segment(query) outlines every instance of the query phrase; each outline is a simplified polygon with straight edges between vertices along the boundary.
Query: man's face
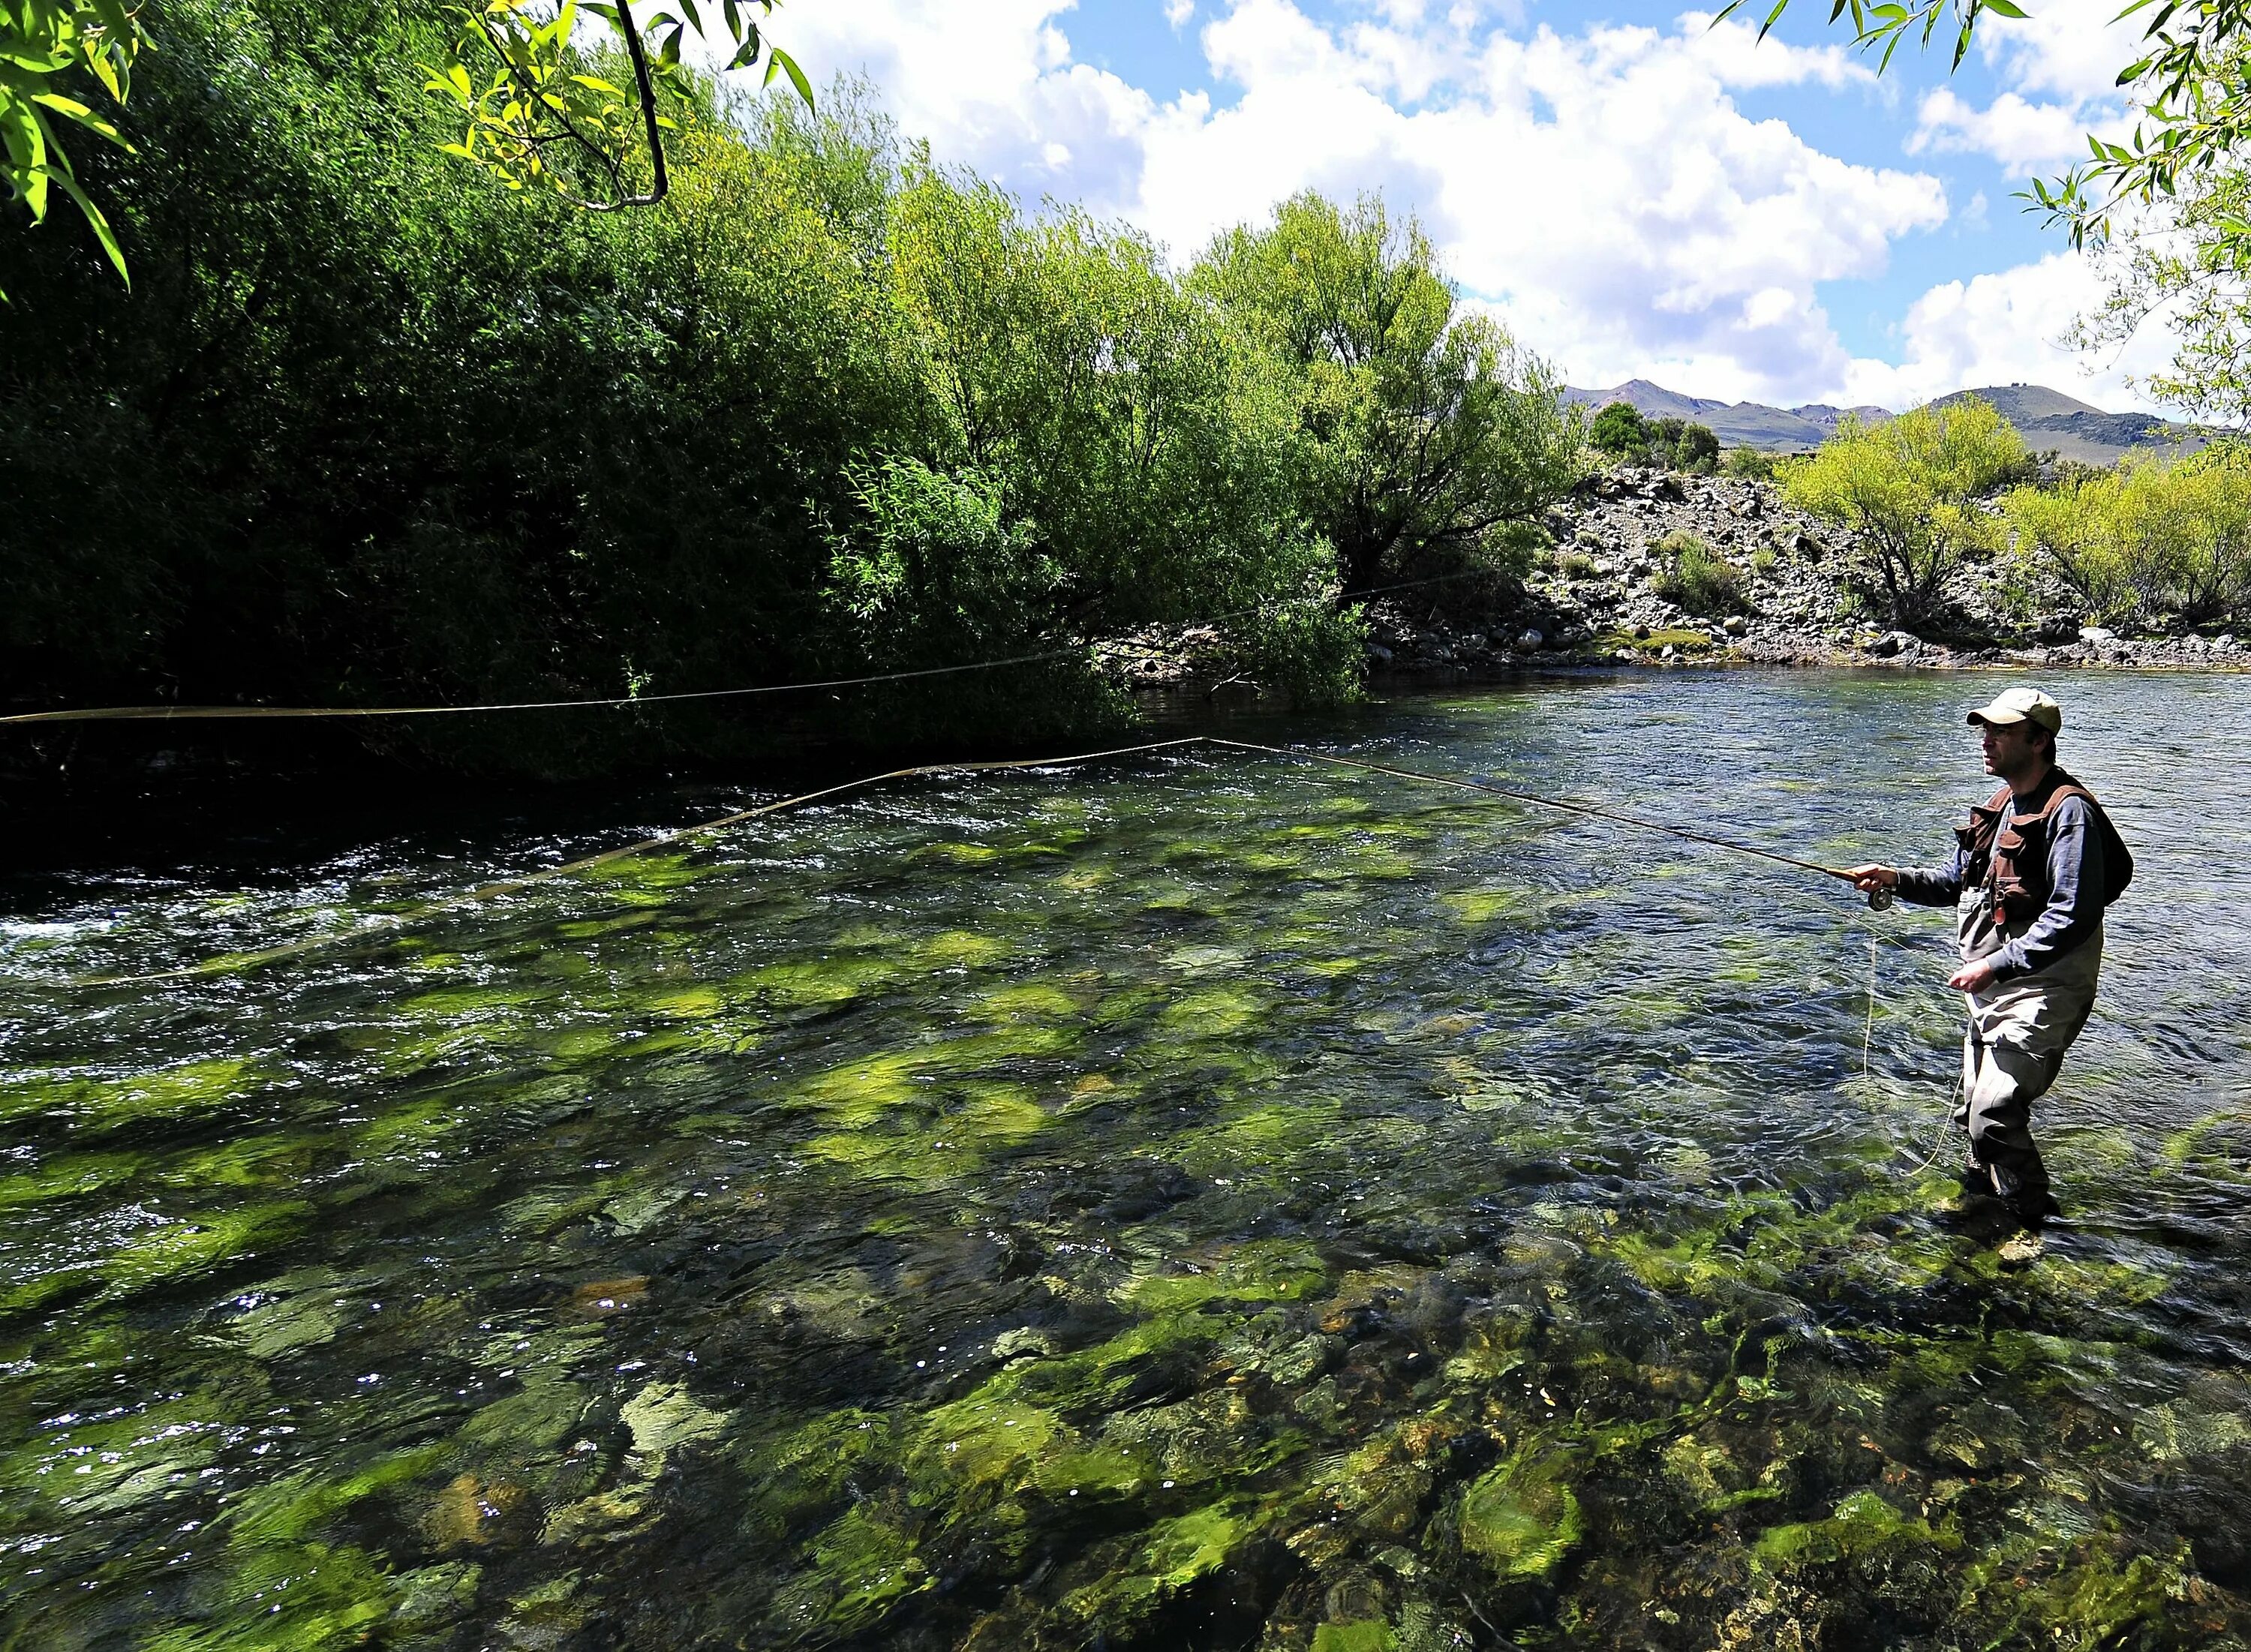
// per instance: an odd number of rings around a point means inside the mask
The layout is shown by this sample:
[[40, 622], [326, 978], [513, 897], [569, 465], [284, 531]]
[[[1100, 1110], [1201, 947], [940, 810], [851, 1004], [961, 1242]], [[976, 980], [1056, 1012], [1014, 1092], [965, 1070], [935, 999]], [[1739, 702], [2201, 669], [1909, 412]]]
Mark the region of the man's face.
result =
[[2006, 724], [1980, 723], [1984, 766], [1988, 772], [2006, 779], [2024, 773], [2039, 763], [2042, 750], [2029, 721]]

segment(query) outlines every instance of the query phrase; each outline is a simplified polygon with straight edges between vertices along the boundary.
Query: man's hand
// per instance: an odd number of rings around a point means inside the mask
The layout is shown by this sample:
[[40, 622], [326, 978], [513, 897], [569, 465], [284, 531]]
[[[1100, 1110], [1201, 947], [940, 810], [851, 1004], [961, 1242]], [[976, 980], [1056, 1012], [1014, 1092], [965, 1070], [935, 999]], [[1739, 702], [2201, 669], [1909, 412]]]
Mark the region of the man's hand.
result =
[[1872, 894], [1897, 887], [1899, 875], [1896, 869], [1879, 864], [1868, 864], [1846, 869], [1846, 874], [1860, 892]]
[[1967, 992], [1976, 993], [1992, 983], [1997, 974], [1993, 964], [1988, 959], [1980, 959], [1964, 964], [1948, 978], [1948, 987]]

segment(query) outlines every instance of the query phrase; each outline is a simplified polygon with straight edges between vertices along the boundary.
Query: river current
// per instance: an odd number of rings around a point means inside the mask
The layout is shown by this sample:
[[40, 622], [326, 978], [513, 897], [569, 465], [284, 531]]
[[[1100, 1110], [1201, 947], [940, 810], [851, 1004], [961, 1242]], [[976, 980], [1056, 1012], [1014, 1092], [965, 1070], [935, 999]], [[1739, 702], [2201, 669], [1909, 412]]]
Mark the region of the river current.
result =
[[[1191, 1648], [2242, 1646], [2251, 1635], [2251, 679], [2110, 675], [2063, 680], [2065, 762], [2110, 805], [2140, 870], [2109, 923], [2098, 1013], [2035, 1118], [2067, 1218], [2027, 1270], [1932, 1217], [1959, 1154], [1941, 1133], [1959, 1033], [1943, 911], [1870, 912], [1843, 886], [1663, 839], [1397, 780], [1206, 747], [1051, 770], [897, 784], [299, 955], [185, 978], [97, 985], [336, 932], [680, 820], [620, 819], [610, 833], [391, 836], [256, 879], [171, 866], [86, 872], [21, 893], [0, 929], [0, 1648], [240, 1652], [252, 1649]], [[1984, 781], [1963, 713], [2013, 678], [1811, 674], [1621, 676], [1398, 702], [1251, 736], [1602, 803], [1818, 861], [1934, 863]]]

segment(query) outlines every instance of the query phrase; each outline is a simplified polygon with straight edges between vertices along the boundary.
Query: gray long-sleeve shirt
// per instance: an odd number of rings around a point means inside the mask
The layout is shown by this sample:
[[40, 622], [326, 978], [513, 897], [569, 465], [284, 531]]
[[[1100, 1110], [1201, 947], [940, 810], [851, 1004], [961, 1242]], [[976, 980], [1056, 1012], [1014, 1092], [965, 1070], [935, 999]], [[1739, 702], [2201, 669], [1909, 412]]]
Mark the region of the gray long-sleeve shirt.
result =
[[[2047, 859], [2049, 894], [2046, 907], [2014, 937], [1999, 928], [1997, 915], [1986, 914], [1984, 923], [1964, 929], [1965, 961], [1982, 956], [1992, 961], [1997, 979], [2005, 980], [2043, 969], [2098, 932], [2102, 919], [2105, 882], [2102, 836], [2085, 798], [2072, 796], [2057, 804], [2048, 819]], [[1949, 868], [1901, 869], [1896, 893], [1901, 899], [1925, 906], [1957, 904], [1970, 871], [1970, 851], [1958, 847]], [[2005, 832], [2013, 819], [2015, 798], [2012, 796], [1998, 828]]]

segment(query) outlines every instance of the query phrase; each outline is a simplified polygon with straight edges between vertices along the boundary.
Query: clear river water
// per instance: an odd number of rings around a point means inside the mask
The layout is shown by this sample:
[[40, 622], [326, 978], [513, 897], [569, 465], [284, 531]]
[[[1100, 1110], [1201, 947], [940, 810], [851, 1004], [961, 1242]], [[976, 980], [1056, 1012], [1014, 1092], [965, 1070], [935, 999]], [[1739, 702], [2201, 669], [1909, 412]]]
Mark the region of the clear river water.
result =
[[[2063, 681], [2066, 761], [2109, 802], [2141, 868], [2109, 925], [2102, 1004], [2037, 1122], [2068, 1219], [2023, 1272], [1930, 1215], [1957, 1155], [1939, 1137], [1958, 1036], [1944, 912], [1871, 913], [1843, 886], [1668, 840], [1392, 779], [1204, 748], [1068, 769], [912, 781], [524, 889], [350, 944], [198, 977], [98, 985], [336, 930], [693, 817], [678, 798], [622, 802], [608, 832], [395, 834], [260, 874], [149, 866], [18, 885], [0, 933], [0, 1645], [13, 1652], [779, 1647], [1424, 1649], [1455, 1647], [2242, 1647], [2251, 1636], [2251, 679], [2109, 675]], [[1964, 716], [2001, 678], [1811, 674], [1618, 676], [1416, 699], [1245, 733], [1621, 806], [1818, 861], [1933, 862], [1984, 781]]]

